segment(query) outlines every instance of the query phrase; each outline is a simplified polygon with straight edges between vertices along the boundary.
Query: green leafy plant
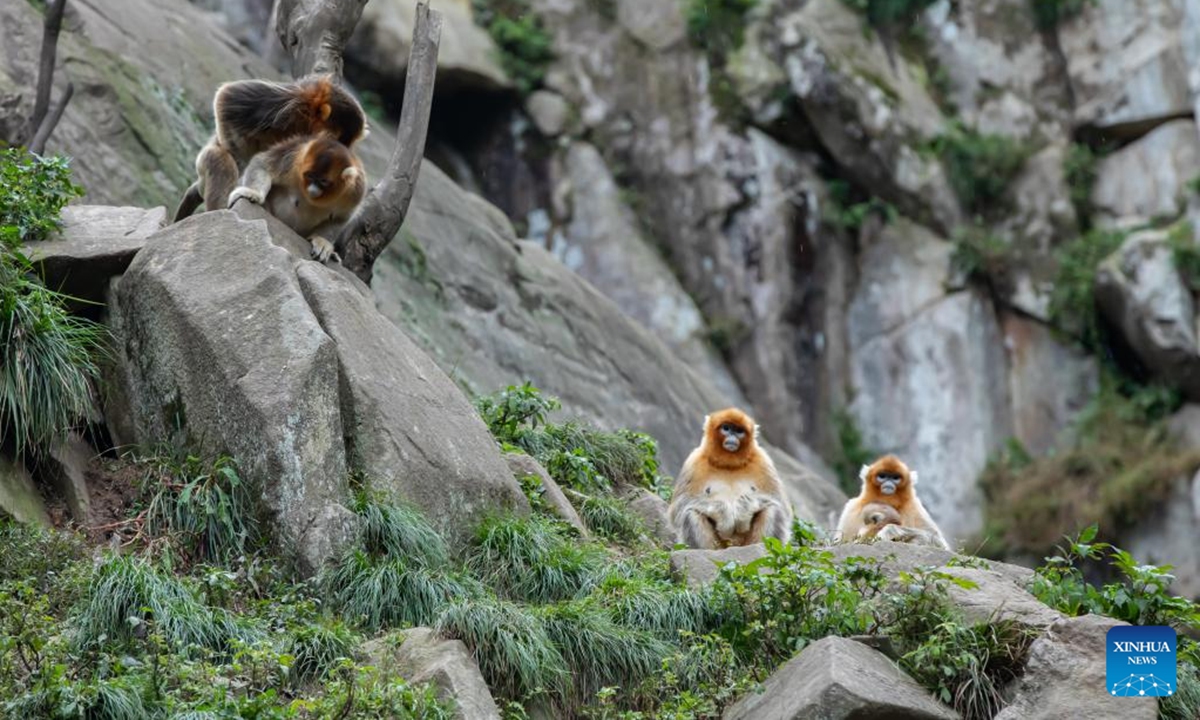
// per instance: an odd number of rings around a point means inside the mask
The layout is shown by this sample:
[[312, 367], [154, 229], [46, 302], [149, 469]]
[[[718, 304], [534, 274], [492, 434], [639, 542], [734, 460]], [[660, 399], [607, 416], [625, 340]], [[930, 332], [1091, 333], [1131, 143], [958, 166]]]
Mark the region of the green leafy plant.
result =
[[859, 471], [862, 466], [871, 463], [879, 454], [871, 450], [867, 447], [861, 432], [852, 415], [847, 410], [843, 409], [833, 413], [833, 422], [838, 442], [837, 452], [830, 463], [838, 479], [839, 485], [846, 494], [856, 495], [860, 489]]
[[143, 493], [149, 497], [143, 529], [153, 537], [168, 537], [186, 562], [209, 562], [227, 564], [235, 558], [243, 556], [258, 539], [256, 512], [250, 490], [241, 479], [232, 458], [223, 455], [208, 461], [192, 454], [176, 459], [164, 455], [140, 460], [149, 468], [143, 480]]
[[864, 14], [869, 24], [876, 28], [907, 28], [913, 25], [924, 10], [937, 0], [842, 0], [843, 3]]
[[1119, 248], [1125, 237], [1121, 232], [1095, 229], [1062, 245], [1054, 255], [1058, 266], [1049, 304], [1050, 321], [1057, 327], [1076, 333], [1085, 347], [1091, 349], [1098, 349], [1102, 343], [1094, 293], [1095, 280], [1100, 263]]
[[559, 401], [555, 398], [545, 396], [528, 381], [519, 386], [510, 386], [492, 395], [478, 397], [475, 402], [476, 408], [491, 432], [499, 441], [519, 446], [522, 439], [527, 432], [535, 430], [546, 424], [548, 415], [561, 407]]
[[956, 229], [954, 237], [954, 249], [951, 259], [952, 267], [967, 277], [982, 281], [997, 289], [1005, 288], [1010, 282], [1013, 251], [1011, 245], [1002, 238], [989, 232], [981, 225], [964, 225]]
[[340, 622], [311, 623], [300, 626], [291, 633], [288, 651], [293, 660], [289, 679], [298, 686], [324, 679], [331, 671], [337, 667], [340, 660], [351, 658], [355, 636]]
[[897, 219], [898, 213], [894, 206], [878, 197], [864, 195], [855, 191], [847, 181], [835, 179], [827, 183], [829, 193], [822, 216], [826, 223], [842, 230], [856, 234], [869, 216], [876, 215], [882, 217], [886, 223]]
[[588, 529], [603, 538], [625, 545], [630, 545], [646, 534], [643, 522], [630, 512], [625, 501], [612, 497], [600, 495], [580, 495], [581, 501], [576, 504], [579, 513]]
[[29, 153], [21, 148], [0, 148], [0, 244], [14, 248], [25, 242], [43, 240], [60, 227], [61, 210], [70, 200], [83, 194], [83, 189], [72, 182], [68, 158], [59, 157], [45, 157]]
[[473, 0], [475, 21], [488, 32], [499, 49], [501, 65], [522, 94], [528, 94], [541, 85], [547, 68], [554, 58], [552, 38], [545, 29], [541, 21], [533, 11], [529, 0]]
[[1168, 242], [1172, 251], [1174, 263], [1191, 292], [1200, 292], [1200, 242], [1196, 239], [1194, 230], [1190, 222], [1184, 221], [1175, 225], [1168, 234]]
[[1089, 219], [1092, 213], [1091, 196], [1097, 176], [1098, 155], [1090, 146], [1074, 142], [1068, 149], [1063, 162], [1064, 175], [1069, 191], [1069, 196], [1081, 226], [1085, 229], [1091, 226]]
[[1003, 136], [980, 133], [959, 123], [951, 123], [946, 132], [934, 141], [933, 148], [941, 158], [951, 186], [966, 210], [971, 213], [985, 216], [1000, 209], [1000, 203], [1012, 179], [1020, 172], [1029, 154], [1029, 149], [1016, 140]]
[[558, 521], [539, 517], [523, 518], [504, 516], [485, 519], [477, 532], [469, 563], [476, 576], [512, 599], [538, 603], [554, 602], [572, 598], [594, 586], [602, 575], [607, 556], [599, 546], [581, 543], [568, 536], [568, 526]]

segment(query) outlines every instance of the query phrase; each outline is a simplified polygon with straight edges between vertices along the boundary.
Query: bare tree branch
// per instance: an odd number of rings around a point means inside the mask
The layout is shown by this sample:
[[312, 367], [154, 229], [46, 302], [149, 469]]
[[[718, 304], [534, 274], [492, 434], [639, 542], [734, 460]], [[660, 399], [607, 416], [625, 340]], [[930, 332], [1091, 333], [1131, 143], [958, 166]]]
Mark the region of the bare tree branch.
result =
[[[25, 140], [32, 151], [33, 139], [42, 134], [43, 125], [49, 112], [58, 41], [65, 10], [66, 0], [51, 0], [46, 8], [37, 87], [33, 114], [26, 127]], [[57, 120], [54, 121], [49, 130], [44, 133], [47, 138]], [[60, 105], [65, 108], [65, 99]], [[44, 147], [45, 137], [40, 144]], [[57, 113], [61, 117], [61, 109]]]
[[27, 146], [28, 151], [40, 155], [44, 153], [45, 146], [51, 134], [59, 122], [63, 113], [75, 90], [73, 82], [69, 82], [62, 97], [49, 114], [43, 119], [34, 136]]
[[340, 80], [343, 68], [343, 51], [360, 18], [367, 0], [276, 0], [273, 12], [274, 27], [284, 48], [291, 59], [293, 76], [300, 77], [313, 73], [332, 73]]
[[369, 285], [374, 262], [400, 229], [413, 196], [424, 152], [436, 77], [437, 61], [442, 24], [441, 14], [430, 10], [427, 0], [419, 0], [413, 38], [407, 70], [402, 109], [397, 132], [395, 149], [389, 162], [387, 174], [374, 186], [356, 212], [340, 233], [336, 245], [346, 267]]

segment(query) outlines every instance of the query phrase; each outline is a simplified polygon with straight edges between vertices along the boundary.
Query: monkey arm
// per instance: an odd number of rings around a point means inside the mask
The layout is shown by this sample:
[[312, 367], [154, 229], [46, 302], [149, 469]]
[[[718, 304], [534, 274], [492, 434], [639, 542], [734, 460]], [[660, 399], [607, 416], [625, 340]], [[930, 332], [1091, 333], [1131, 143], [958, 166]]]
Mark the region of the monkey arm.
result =
[[948, 544], [937, 528], [930, 529], [904, 526], [900, 525], [888, 525], [881, 529], [876, 537], [881, 540], [887, 540], [936, 547], [946, 550], [951, 550]]
[[242, 177], [241, 184], [230, 193], [228, 204], [232, 208], [238, 199], [245, 199], [256, 204], [264, 204], [273, 184], [272, 173], [266, 153], [261, 153], [253, 157]]

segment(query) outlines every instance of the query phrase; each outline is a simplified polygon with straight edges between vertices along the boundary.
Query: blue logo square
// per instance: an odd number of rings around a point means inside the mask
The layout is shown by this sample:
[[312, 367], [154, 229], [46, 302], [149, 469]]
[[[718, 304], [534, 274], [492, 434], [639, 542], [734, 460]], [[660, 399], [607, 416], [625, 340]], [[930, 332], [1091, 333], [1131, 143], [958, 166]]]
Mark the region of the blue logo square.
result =
[[1122, 697], [1162, 697], [1171, 696], [1177, 688], [1176, 632], [1172, 628], [1164, 626], [1118, 626], [1109, 629], [1106, 639], [1106, 677], [1107, 689], [1110, 695]]

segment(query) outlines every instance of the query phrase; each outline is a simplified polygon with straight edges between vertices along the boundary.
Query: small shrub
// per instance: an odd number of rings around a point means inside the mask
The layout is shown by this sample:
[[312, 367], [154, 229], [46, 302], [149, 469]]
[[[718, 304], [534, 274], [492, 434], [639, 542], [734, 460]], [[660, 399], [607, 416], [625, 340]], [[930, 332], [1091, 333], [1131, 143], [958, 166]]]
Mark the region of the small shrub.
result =
[[1016, 140], [1004, 136], [984, 134], [956, 123], [934, 142], [934, 148], [942, 159], [951, 186], [966, 210], [971, 213], [986, 216], [997, 209], [1012, 179], [1020, 172], [1030, 151]]
[[373, 633], [391, 627], [404, 627], [430, 624], [445, 604], [457, 598], [477, 594], [477, 589], [469, 580], [427, 567], [404, 557], [374, 556], [359, 548], [348, 552], [322, 572], [320, 583], [330, 604], [352, 623]]
[[561, 407], [558, 399], [542, 395], [541, 391], [528, 382], [518, 386], [509, 386], [493, 395], [478, 397], [475, 402], [477, 410], [493, 435], [501, 442], [517, 445], [527, 431], [534, 430], [546, 424], [548, 415]]
[[145, 517], [145, 530], [153, 537], [167, 536], [188, 563], [205, 562], [225, 564], [245, 554], [249, 546], [259, 538], [251, 492], [241, 479], [232, 458], [221, 456], [209, 461], [190, 454], [178, 460], [163, 456], [142, 460], [150, 468], [144, 480], [143, 492], [150, 496]]
[[560, 698], [570, 679], [566, 662], [553, 643], [540, 619], [522, 606], [492, 597], [482, 597], [475, 599], [459, 600], [446, 607], [437, 620], [435, 630], [444, 637], [462, 640], [472, 652], [488, 685], [499, 698], [518, 700], [544, 695]]
[[1115, 231], [1093, 230], [1059, 247], [1055, 255], [1058, 267], [1049, 303], [1049, 314], [1051, 322], [1057, 327], [1076, 333], [1084, 347], [1095, 350], [1100, 348], [1102, 341], [1094, 293], [1095, 280], [1100, 263], [1119, 248], [1125, 238], [1124, 234]]
[[894, 221], [898, 214], [896, 208], [889, 203], [875, 196], [866, 196], [864, 200], [862, 194], [854, 192], [849, 184], [843, 180], [832, 180], [827, 183], [829, 192], [822, 215], [825, 222], [836, 228], [856, 234], [870, 215], [880, 215], [886, 223]]
[[1200, 244], [1195, 237], [1194, 230], [1189, 222], [1185, 221], [1177, 224], [1169, 233], [1168, 240], [1172, 251], [1174, 263], [1184, 281], [1192, 292], [1200, 294]]
[[529, 0], [473, 0], [475, 21], [488, 32], [499, 49], [501, 65], [522, 94], [528, 94], [540, 86], [549, 65], [554, 59], [553, 40], [533, 11]]
[[689, 34], [696, 46], [722, 58], [740, 47], [743, 41], [744, 19], [745, 15], [758, 4], [758, 0], [687, 0], [685, 12]]
[[954, 249], [951, 259], [953, 269], [967, 277], [982, 281], [997, 289], [1005, 288], [1009, 284], [1012, 270], [1012, 246], [1002, 238], [989, 232], [980, 225], [960, 226], [954, 233]]
[[44, 157], [29, 153], [21, 148], [0, 148], [0, 245], [13, 249], [25, 242], [42, 240], [60, 227], [61, 210], [70, 200], [83, 195], [83, 189], [72, 182], [68, 158]]
[[352, 657], [353, 646], [356, 638], [345, 626], [338, 622], [328, 623], [318, 623], [308, 624], [292, 631], [287, 652], [294, 658], [289, 678], [297, 687], [321, 680], [337, 666], [339, 660]]
[[1053, 30], [1064, 20], [1079, 14], [1087, 5], [1095, 5], [1098, 0], [1030, 0], [1031, 8], [1038, 26], [1043, 30]]
[[510, 598], [535, 603], [550, 603], [573, 598], [594, 586], [602, 576], [607, 556], [598, 546], [580, 543], [567, 536], [567, 526], [560, 522], [546, 518], [493, 517], [485, 520], [477, 532], [469, 565], [478, 577]]
[[1069, 191], [1069, 196], [1080, 224], [1085, 229], [1090, 226], [1089, 219], [1092, 213], [1091, 196], [1097, 176], [1098, 155], [1087, 144], [1073, 143], [1069, 148], [1064, 159], [1064, 175]]

